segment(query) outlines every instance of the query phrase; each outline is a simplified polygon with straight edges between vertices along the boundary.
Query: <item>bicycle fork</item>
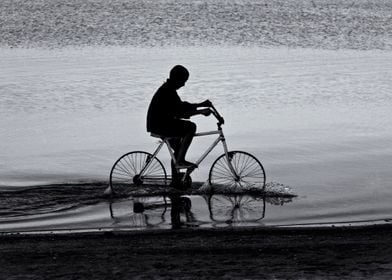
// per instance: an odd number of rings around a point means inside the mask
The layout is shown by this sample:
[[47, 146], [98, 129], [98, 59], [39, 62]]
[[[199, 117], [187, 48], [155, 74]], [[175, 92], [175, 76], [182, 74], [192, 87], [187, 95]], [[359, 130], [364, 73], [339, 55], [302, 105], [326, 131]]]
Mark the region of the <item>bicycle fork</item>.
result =
[[234, 155], [234, 153], [233, 152], [229, 152], [228, 149], [225, 139], [225, 138], [223, 135], [223, 133], [221, 133], [221, 139], [225, 155], [228, 165], [230, 170], [233, 175], [233, 177], [235, 181], [239, 181], [240, 179], [240, 177], [236, 172], [232, 164], [232, 159]]

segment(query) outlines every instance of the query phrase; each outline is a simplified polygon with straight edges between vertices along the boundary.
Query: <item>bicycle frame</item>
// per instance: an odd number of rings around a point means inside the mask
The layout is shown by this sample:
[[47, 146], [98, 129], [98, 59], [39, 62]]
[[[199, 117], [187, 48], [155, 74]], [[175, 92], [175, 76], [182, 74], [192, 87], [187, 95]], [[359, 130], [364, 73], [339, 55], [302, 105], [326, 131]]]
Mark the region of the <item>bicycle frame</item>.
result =
[[[196, 137], [200, 137], [205, 136], [218, 134], [219, 135], [214, 141], [207, 149], [202, 155], [194, 164], [199, 165], [208, 155], [218, 144], [218, 143], [222, 141], [225, 153], [227, 153], [227, 147], [223, 133], [221, 129], [220, 130], [212, 131], [197, 133], [193, 136]], [[174, 163], [176, 164], [176, 160], [174, 155], [173, 150], [171, 147], [168, 139], [164, 140], [168, 147], [169, 152]]]
[[[224, 152], [227, 158], [228, 158], [228, 150], [224, 135], [222, 130], [219, 126], [218, 130], [205, 132], [196, 133], [193, 137], [199, 137], [213, 135], [217, 134], [218, 136], [213, 142], [201, 156], [195, 163], [198, 166], [208, 155], [218, 144], [220, 142], [222, 142]], [[176, 165], [176, 161], [174, 153], [172, 148], [169, 142], [170, 138], [163, 138], [165, 139], [161, 140], [158, 146], [153, 153], [151, 159], [150, 157], [149, 161], [146, 165], [142, 170], [140, 174], [142, 176], [144, 171], [148, 168], [153, 159], [155, 158], [162, 148], [164, 144], [166, 144], [168, 148], [168, 150], [172, 160]], [[188, 168], [187, 173], [190, 174], [193, 172], [194, 168]], [[234, 168], [232, 171], [234, 175], [235, 173]], [[230, 168], [232, 169], [231, 164], [229, 164]]]
[[[228, 149], [221, 125], [224, 124], [224, 120], [213, 106], [212, 111], [213, 115], [217, 118], [218, 122], [217, 124], [218, 128], [217, 130], [197, 133], [193, 136], [198, 137], [213, 135], [217, 134], [219, 136], [215, 140], [207, 149], [195, 163], [198, 166], [208, 155], [221, 141], [223, 146], [225, 156], [229, 166], [231, 172], [233, 173], [234, 177], [238, 176], [235, 171], [230, 161]], [[168, 148], [171, 158], [176, 166], [176, 159], [172, 148], [169, 142], [170, 137], [164, 137], [160, 142], [158, 146], [153, 153], [151, 158], [149, 158], [147, 163], [141, 171], [139, 175], [142, 176], [144, 172], [149, 166], [153, 160], [157, 155], [161, 149], [164, 144], [166, 144]], [[189, 175], [193, 172], [195, 168], [191, 167], [193, 168], [188, 168], [183, 178], [185, 179], [187, 175]]]

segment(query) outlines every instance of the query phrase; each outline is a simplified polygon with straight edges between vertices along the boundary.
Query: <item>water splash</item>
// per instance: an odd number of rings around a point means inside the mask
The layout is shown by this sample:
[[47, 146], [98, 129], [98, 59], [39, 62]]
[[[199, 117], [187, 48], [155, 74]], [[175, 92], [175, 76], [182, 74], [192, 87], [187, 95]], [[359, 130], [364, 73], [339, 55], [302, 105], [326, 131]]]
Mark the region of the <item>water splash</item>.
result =
[[[106, 192], [108, 188], [107, 182], [102, 182], [98, 183], [66, 184], [47, 185], [18, 189], [12, 188], [8, 189], [2, 188], [0, 191], [0, 199], [1, 203], [0, 210], [0, 219], [14, 217], [18, 217], [51, 213], [65, 211], [88, 205], [93, 205], [101, 202], [114, 201], [120, 201], [124, 199], [128, 199], [132, 196], [145, 197], [150, 197], [160, 195], [169, 195], [173, 194], [186, 195], [212, 195], [211, 190], [201, 187], [202, 183], [194, 183], [191, 189], [184, 192], [163, 186], [150, 186], [134, 187], [127, 185], [124, 191], [113, 194]], [[277, 197], [280, 201], [282, 204], [285, 198], [289, 200], [296, 195], [288, 192], [282, 192], [284, 185], [276, 183], [269, 183], [266, 187], [270, 190], [266, 193], [260, 192], [253, 192], [254, 195], [264, 195], [268, 197]], [[215, 191], [215, 194], [224, 193], [228, 194], [233, 193], [228, 191], [224, 192]], [[243, 190], [242, 194], [247, 194]], [[242, 192], [237, 191], [237, 194]]]

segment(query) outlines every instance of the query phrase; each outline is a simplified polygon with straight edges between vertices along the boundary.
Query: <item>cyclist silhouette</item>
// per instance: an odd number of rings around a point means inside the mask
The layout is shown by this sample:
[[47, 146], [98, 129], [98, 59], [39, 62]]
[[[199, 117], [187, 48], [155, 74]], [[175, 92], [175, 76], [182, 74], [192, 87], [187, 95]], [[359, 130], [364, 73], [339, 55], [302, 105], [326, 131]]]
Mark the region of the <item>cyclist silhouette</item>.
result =
[[[185, 160], [186, 153], [193, 139], [196, 130], [196, 126], [193, 122], [183, 119], [188, 119], [192, 116], [199, 114], [206, 116], [210, 115], [211, 111], [209, 108], [199, 109], [201, 107], [211, 107], [212, 103], [208, 100], [198, 103], [191, 103], [181, 100], [178, 95], [177, 90], [184, 86], [189, 77], [189, 72], [184, 66], [176, 65], [171, 69], [168, 80], [157, 90], [152, 99], [148, 109], [147, 118], [147, 131], [153, 134], [156, 134], [162, 137], [170, 137], [170, 144], [174, 151], [177, 168], [184, 168], [197, 167], [194, 163], [189, 162]], [[174, 177], [176, 170], [172, 161], [172, 171]]]

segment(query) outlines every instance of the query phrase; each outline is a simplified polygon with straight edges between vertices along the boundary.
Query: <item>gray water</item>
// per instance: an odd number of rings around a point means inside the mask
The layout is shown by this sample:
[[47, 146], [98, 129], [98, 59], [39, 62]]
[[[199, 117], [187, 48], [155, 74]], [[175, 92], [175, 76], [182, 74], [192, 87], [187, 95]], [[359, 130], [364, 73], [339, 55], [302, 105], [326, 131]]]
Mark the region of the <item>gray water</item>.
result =
[[[191, 72], [190, 80], [179, 93], [185, 101], [198, 102], [209, 97], [226, 119], [224, 130], [230, 149], [247, 151], [258, 157], [266, 169], [267, 182], [286, 185], [297, 197], [281, 207], [272, 207], [263, 223], [270, 225], [308, 224], [383, 221], [391, 218], [392, 178], [392, 99], [391, 6], [388, 1], [210, 1], [129, 1], [88, 1], [2, 1], [0, 35], [0, 184], [7, 192], [34, 186], [44, 188], [55, 184], [66, 193], [65, 198], [74, 197], [65, 190], [80, 183], [106, 185], [112, 164], [123, 153], [134, 150], [153, 151], [157, 142], [144, 131], [146, 110], [153, 93], [167, 77], [168, 72], [174, 64], [184, 64]], [[223, 152], [218, 147], [193, 175], [193, 181], [206, 182], [212, 161]], [[58, 218], [57, 214], [73, 217], [72, 211], [84, 211], [84, 201], [73, 210], [61, 207], [61, 200], [54, 199], [53, 211], [43, 211]], [[188, 158], [194, 161], [213, 139], [197, 139], [192, 145]], [[42, 195], [24, 192], [16, 194], [22, 202], [3, 203], [10, 211]], [[20, 215], [39, 220], [43, 230], [53, 221], [28, 207]], [[214, 118], [195, 117], [199, 131], [215, 129]], [[3, 230], [15, 218], [2, 214]], [[92, 210], [79, 219], [86, 221], [101, 211]], [[191, 197], [196, 209], [206, 208], [197, 197]], [[165, 151], [159, 156], [168, 168], [169, 155]], [[93, 200], [89, 209], [98, 209], [103, 202]], [[34, 209], [47, 209], [38, 203]]]
[[147, 0], [143, 1], [133, 0], [96, 0], [92, 1], [74, 0], [65, 1], [59, 0], [3, 0], [1, 6], [0, 44], [8, 46], [47, 47], [113, 45], [151, 46], [206, 45], [221, 45], [305, 47], [336, 49], [344, 48], [353, 49], [391, 49], [392, 45], [391, 37], [392, 29], [391, 16], [392, 4], [387, 0], [216, 0]]

